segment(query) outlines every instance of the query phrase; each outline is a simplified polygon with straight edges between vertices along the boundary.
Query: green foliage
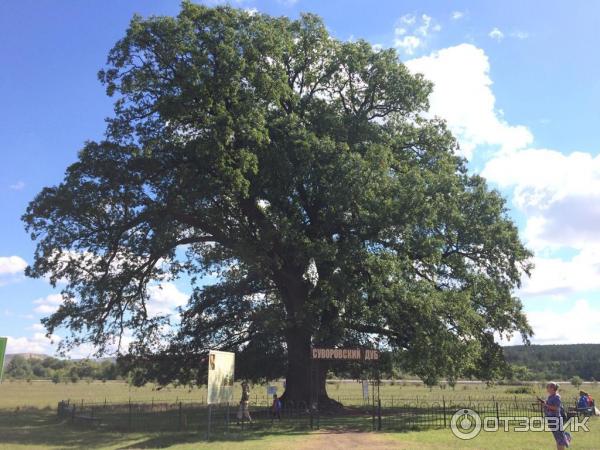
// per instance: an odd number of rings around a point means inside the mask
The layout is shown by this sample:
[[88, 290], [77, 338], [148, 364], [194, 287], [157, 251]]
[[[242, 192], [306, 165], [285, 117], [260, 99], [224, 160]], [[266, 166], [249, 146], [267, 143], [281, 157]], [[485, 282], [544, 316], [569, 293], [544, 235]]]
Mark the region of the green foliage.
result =
[[529, 385], [527, 386], [520, 386], [512, 388], [506, 389], [505, 393], [510, 394], [521, 394], [534, 395], [536, 394], [536, 390], [533, 386]]
[[572, 345], [545, 345], [517, 346], [505, 347], [504, 352], [513, 369], [513, 379], [522, 381], [543, 380], [566, 380], [576, 376], [591, 381], [600, 374], [600, 344], [576, 344]]
[[115, 362], [108, 360], [99, 361], [87, 360], [67, 360], [50, 357], [44, 358], [26, 358], [20, 355], [15, 355], [8, 365], [5, 374], [8, 378], [17, 379], [50, 379], [55, 383], [59, 383], [63, 380], [68, 380], [75, 382], [81, 379], [96, 380], [100, 379], [115, 380], [121, 378], [121, 371]]
[[570, 383], [577, 389], [582, 385], [583, 381], [579, 376], [575, 376], [570, 379]]
[[[109, 120], [105, 141], [86, 143], [60, 185], [46, 188], [31, 202], [23, 219], [37, 246], [29, 276], [66, 281], [63, 305], [44, 322], [49, 332], [66, 326], [73, 334], [60, 342], [63, 347], [88, 342], [104, 352], [128, 329], [134, 338], [124, 365], [143, 366], [143, 377], [160, 381], [202, 382], [208, 348], [232, 350], [239, 354], [238, 377], [271, 378], [287, 369], [290, 396], [305, 399], [308, 387], [306, 373], [310, 345], [362, 345], [396, 349], [400, 367], [429, 380], [464, 374], [490, 379], [504, 374], [502, 352], [492, 335], [521, 333], [526, 341], [531, 332], [518, 299], [511, 294], [531, 265], [499, 193], [490, 190], [481, 177], [468, 175], [464, 160], [456, 156], [457, 144], [443, 121], [426, 116], [432, 85], [420, 75], [411, 75], [392, 49], [377, 51], [364, 41], [342, 42], [330, 36], [320, 19], [307, 13], [295, 21], [225, 7], [209, 8], [185, 2], [178, 17], [134, 17], [125, 35], [109, 53], [107, 68], [98, 75], [115, 101], [115, 116]], [[193, 292], [178, 322], [148, 313], [148, 287], [182, 275], [191, 280]], [[200, 281], [206, 274], [216, 275], [217, 282], [206, 285]]]
[[31, 377], [33, 372], [30, 364], [28, 359], [24, 358], [23, 356], [17, 355], [10, 362], [6, 370], [6, 376], [11, 378], [26, 379]]

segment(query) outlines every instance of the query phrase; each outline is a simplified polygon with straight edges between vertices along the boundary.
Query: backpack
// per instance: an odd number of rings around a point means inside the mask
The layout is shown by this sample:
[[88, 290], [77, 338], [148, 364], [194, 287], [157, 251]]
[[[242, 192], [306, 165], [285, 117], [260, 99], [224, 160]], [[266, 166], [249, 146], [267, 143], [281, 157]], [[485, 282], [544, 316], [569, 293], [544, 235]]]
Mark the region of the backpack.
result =
[[568, 416], [565, 410], [561, 405], [560, 408], [560, 416], [563, 422], [563, 423], [567, 421], [568, 420]]

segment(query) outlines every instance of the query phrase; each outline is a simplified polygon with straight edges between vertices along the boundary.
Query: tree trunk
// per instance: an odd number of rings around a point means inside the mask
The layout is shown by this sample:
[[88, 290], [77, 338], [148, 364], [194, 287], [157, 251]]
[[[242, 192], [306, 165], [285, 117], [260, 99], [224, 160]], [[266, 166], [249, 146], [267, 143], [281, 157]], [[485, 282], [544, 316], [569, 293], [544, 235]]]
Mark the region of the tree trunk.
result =
[[311, 336], [306, 330], [294, 327], [287, 333], [288, 364], [286, 378], [286, 390], [281, 398], [284, 403], [297, 406], [302, 405], [310, 406], [311, 402], [317, 402], [320, 409], [329, 409], [339, 407], [339, 403], [329, 398], [326, 389], [326, 375], [329, 364], [325, 361], [314, 361], [312, 367], [310, 358]]
[[298, 269], [294, 275], [294, 271], [290, 271], [291, 275], [279, 279], [277, 283], [285, 303], [288, 320], [286, 330], [287, 360], [286, 389], [280, 400], [285, 404], [310, 407], [312, 402], [317, 401], [320, 407], [329, 403], [329, 399], [327, 395], [325, 377], [327, 369], [323, 362], [318, 366], [311, 367], [311, 327], [310, 320], [306, 317], [304, 309], [309, 293], [309, 288], [303, 280], [303, 269]]
[[296, 405], [302, 403], [308, 405], [311, 397], [311, 373], [310, 356], [311, 338], [309, 332], [297, 327], [290, 327], [286, 335], [287, 351], [287, 358], [288, 360], [286, 378], [286, 388], [282, 398], [284, 402], [290, 402]]

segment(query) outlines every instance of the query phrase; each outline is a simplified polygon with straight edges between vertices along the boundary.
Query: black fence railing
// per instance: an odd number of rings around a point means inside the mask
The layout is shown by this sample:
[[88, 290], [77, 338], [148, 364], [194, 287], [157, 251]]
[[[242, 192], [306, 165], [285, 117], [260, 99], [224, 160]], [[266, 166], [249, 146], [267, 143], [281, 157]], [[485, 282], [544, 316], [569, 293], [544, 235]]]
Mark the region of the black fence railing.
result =
[[93, 403], [63, 401], [58, 404], [58, 415], [74, 426], [96, 427], [118, 432], [149, 431], [163, 432], [192, 431], [202, 433], [209, 439], [222, 435], [281, 428], [292, 429], [347, 428], [367, 430], [389, 430], [400, 431], [414, 429], [444, 428], [450, 426], [452, 416], [459, 411], [469, 408], [484, 417], [495, 417], [499, 420], [515, 417], [532, 417], [541, 415], [540, 405], [530, 400], [512, 399], [494, 399], [486, 400], [458, 399], [434, 401], [416, 399], [387, 398], [374, 402], [355, 398], [351, 405], [336, 409], [321, 410], [315, 405], [311, 408], [306, 403], [288, 404], [277, 415], [273, 413], [268, 403], [251, 401], [248, 408], [249, 418], [240, 412], [239, 405], [208, 405], [198, 402], [136, 402], [114, 403], [105, 402]]

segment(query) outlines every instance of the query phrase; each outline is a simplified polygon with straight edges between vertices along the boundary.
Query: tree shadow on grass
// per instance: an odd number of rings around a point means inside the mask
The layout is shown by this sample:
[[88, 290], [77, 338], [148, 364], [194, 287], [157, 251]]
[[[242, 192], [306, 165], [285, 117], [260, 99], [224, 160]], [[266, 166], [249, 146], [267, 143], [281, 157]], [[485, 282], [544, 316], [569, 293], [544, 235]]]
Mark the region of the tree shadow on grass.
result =
[[[12, 445], [27, 448], [39, 446], [55, 449], [68, 450], [90, 449], [108, 447], [115, 447], [119, 449], [150, 448], [163, 448], [180, 444], [206, 443], [206, 431], [201, 429], [193, 431], [148, 431], [116, 432], [105, 426], [73, 423], [68, 419], [59, 418], [53, 409], [30, 409], [0, 410], [0, 443], [8, 446]], [[228, 432], [216, 431], [211, 435], [211, 442], [239, 442], [262, 439], [267, 436], [289, 436], [306, 434], [308, 430], [304, 427], [297, 427], [292, 424], [277, 424], [272, 427], [257, 425], [248, 426], [243, 430], [238, 426], [233, 425]]]
[[69, 426], [64, 420], [57, 417], [55, 412], [49, 408], [45, 409], [29, 408], [28, 409], [6, 410], [0, 410], [0, 443], [7, 445], [20, 445], [26, 448], [34, 446], [42, 446], [66, 450], [87, 449], [119, 444], [131, 441], [131, 437], [122, 434], [112, 433], [99, 433], [95, 430]]
[[206, 441], [206, 434], [201, 432], [183, 432], [163, 433], [151, 436], [146, 439], [138, 440], [134, 443], [129, 444], [119, 448], [119, 450], [126, 450], [142, 448], [167, 448], [174, 445], [191, 444], [195, 443], [210, 444], [210, 442], [221, 442], [237, 443], [253, 441], [257, 441], [267, 437], [285, 436], [287, 437], [305, 435], [310, 431], [305, 430], [289, 431], [284, 432], [276, 431], [265, 431], [259, 432], [250, 432], [222, 434], [211, 436], [210, 441]]
[[[195, 420], [189, 422], [188, 430], [178, 431], [177, 425], [167, 421], [160, 422], [146, 417], [140, 421], [146, 425], [143, 430], [127, 431], [127, 420], [120, 416], [108, 422], [96, 423], [73, 422], [69, 419], [59, 418], [53, 409], [39, 409], [0, 410], [0, 443], [28, 448], [36, 446], [64, 450], [92, 449], [110, 447], [124, 450], [138, 448], [166, 448], [174, 445], [207, 443], [207, 434], [205, 426], [191, 425], [202, 423]], [[210, 437], [210, 442], [241, 442], [258, 441], [265, 438], [302, 436], [312, 432], [304, 419], [289, 419], [273, 423], [269, 420], [259, 421], [244, 427], [231, 423], [227, 428], [216, 426]], [[318, 432], [325, 434], [334, 434], [348, 432], [371, 432], [375, 425], [372, 416], [365, 414], [325, 415], [315, 418], [315, 428], [319, 428]], [[420, 428], [414, 417], [406, 421], [396, 418], [392, 421], [383, 416], [383, 432], [400, 432]]]

